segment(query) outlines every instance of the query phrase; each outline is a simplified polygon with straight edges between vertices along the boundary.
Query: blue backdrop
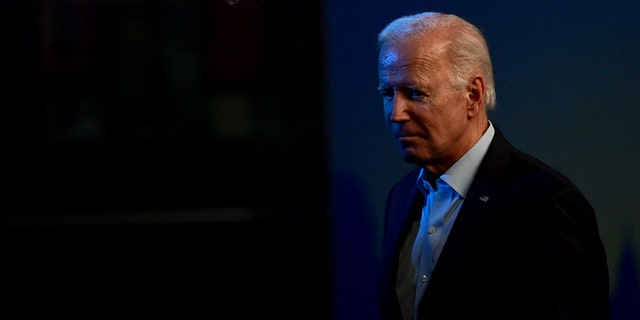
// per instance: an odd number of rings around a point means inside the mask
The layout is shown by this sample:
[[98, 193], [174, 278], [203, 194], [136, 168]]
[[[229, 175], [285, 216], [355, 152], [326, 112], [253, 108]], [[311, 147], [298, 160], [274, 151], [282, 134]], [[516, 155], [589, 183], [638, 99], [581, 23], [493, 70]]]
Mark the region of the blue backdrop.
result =
[[443, 11], [457, 14], [480, 27], [486, 35], [493, 59], [497, 93], [497, 109], [490, 117], [514, 144], [535, 155], [566, 174], [581, 188], [596, 209], [610, 268], [612, 305], [615, 320], [640, 318], [640, 294], [638, 258], [640, 254], [640, 171], [637, 165], [640, 161], [640, 91], [637, 87], [640, 68], [640, 4], [630, 1], [520, 1], [506, 2], [450, 1], [328, 1], [326, 8], [327, 91], [329, 110], [331, 192], [333, 221], [332, 250], [334, 255], [335, 319], [375, 319], [375, 279], [379, 256], [382, 214], [386, 193], [394, 181], [411, 168], [402, 162], [384, 124], [381, 101], [377, 92], [376, 33], [395, 17], [421, 11]]

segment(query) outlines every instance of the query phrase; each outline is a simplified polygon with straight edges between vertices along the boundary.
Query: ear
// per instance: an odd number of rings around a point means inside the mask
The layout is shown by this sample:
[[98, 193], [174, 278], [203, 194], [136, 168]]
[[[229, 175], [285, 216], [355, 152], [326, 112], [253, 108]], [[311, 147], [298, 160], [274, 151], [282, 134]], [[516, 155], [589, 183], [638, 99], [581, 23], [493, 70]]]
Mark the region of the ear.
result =
[[471, 80], [467, 89], [467, 107], [468, 117], [472, 118], [476, 116], [480, 113], [485, 113], [484, 107], [485, 93], [485, 87], [484, 78], [480, 75], [475, 75]]

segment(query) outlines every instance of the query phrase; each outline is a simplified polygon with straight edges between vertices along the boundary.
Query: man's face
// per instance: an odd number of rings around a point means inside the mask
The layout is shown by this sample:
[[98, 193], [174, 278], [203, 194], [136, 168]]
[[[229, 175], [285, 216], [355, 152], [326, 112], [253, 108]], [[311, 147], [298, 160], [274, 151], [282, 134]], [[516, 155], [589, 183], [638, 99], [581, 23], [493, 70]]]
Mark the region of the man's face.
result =
[[460, 158], [475, 142], [470, 139], [467, 91], [465, 87], [455, 87], [452, 82], [451, 64], [445, 53], [445, 43], [438, 33], [431, 33], [413, 40], [400, 43], [390, 43], [381, 47], [378, 63], [379, 71], [379, 90], [383, 98], [384, 114], [390, 131], [399, 144], [404, 161], [416, 164], [436, 173], [442, 173]]

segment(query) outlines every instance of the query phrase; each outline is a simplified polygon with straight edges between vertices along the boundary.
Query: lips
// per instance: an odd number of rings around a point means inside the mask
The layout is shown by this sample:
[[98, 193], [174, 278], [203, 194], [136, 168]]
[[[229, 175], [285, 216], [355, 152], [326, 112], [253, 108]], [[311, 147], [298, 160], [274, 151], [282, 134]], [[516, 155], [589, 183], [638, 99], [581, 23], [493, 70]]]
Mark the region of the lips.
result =
[[411, 143], [416, 141], [417, 138], [418, 140], [418, 136], [410, 135], [399, 135], [401, 136], [396, 136], [396, 138], [400, 143], [405, 144], [411, 144]]
[[394, 138], [401, 142], [407, 142], [420, 138], [421, 136], [420, 134], [412, 132], [410, 129], [405, 126], [397, 126], [392, 128], [392, 131]]
[[393, 132], [395, 138], [400, 139], [410, 138], [417, 137], [418, 135], [418, 134], [411, 132], [405, 129], [398, 129]]

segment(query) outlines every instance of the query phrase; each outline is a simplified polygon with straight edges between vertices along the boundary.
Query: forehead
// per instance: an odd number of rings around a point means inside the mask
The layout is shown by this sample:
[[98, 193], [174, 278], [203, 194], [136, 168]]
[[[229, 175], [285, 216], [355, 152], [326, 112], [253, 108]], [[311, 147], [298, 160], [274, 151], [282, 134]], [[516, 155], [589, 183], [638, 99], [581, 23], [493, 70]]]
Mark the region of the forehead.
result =
[[382, 45], [380, 49], [378, 63], [381, 70], [390, 70], [407, 68], [412, 66], [417, 67], [430, 68], [430, 69], [445, 65], [446, 61], [446, 54], [447, 42], [433, 32], [425, 35], [411, 39], [389, 42]]
[[443, 82], [448, 72], [442, 72], [446, 66], [442, 57], [442, 53], [438, 51], [414, 51], [408, 51], [400, 47], [396, 46], [380, 50], [379, 70], [380, 84], [384, 84], [394, 86], [429, 86], [434, 82]]

